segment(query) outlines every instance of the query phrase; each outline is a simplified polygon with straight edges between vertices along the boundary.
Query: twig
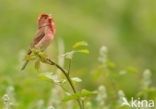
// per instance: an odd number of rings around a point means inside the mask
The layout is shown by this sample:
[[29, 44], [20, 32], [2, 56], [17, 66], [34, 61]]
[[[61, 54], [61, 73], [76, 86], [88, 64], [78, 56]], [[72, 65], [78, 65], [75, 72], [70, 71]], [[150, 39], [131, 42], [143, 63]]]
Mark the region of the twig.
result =
[[[73, 93], [76, 94], [77, 92], [70, 77], [68, 74], [68, 71], [66, 74], [66, 71], [60, 66], [56, 63], [51, 60], [52, 59], [47, 58], [43, 58], [41, 55], [37, 54], [37, 55], [40, 59], [42, 62], [47, 64], [56, 66], [60, 71], [61, 69], [62, 74], [63, 73], [67, 80], [72, 89]], [[79, 105], [80, 109], [84, 109], [80, 100], [81, 99], [77, 99], [77, 101]]]

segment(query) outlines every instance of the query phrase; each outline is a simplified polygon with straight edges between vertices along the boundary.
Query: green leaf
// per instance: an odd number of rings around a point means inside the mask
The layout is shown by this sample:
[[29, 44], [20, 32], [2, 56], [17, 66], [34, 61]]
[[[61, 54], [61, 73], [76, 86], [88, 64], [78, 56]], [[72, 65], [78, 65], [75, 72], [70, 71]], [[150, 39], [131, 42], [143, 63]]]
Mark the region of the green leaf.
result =
[[29, 61], [35, 60], [37, 58], [35, 56], [31, 55], [26, 55], [24, 59], [24, 60]]
[[115, 63], [111, 61], [107, 61], [106, 63], [108, 67], [108, 68], [113, 69], [117, 66], [116, 65]]
[[81, 92], [82, 97], [89, 96], [91, 96], [97, 94], [97, 92], [93, 91], [88, 91], [90, 90], [83, 89]]
[[67, 59], [72, 59], [75, 52], [76, 51], [69, 51], [71, 52], [66, 52], [66, 53], [61, 56], [63, 56]]
[[84, 41], [78, 41], [80, 42], [76, 42], [73, 46], [73, 48], [76, 48], [84, 46], [88, 46], [88, 43]]
[[93, 91], [89, 91], [85, 89], [82, 90], [82, 91], [75, 94], [69, 95], [70, 96], [65, 96], [63, 100], [65, 102], [72, 100], [76, 100], [82, 97], [87, 97], [97, 94], [97, 92]]
[[86, 54], [89, 54], [89, 50], [87, 49], [83, 49], [75, 51], [78, 52]]
[[67, 81], [61, 80], [59, 79], [57, 75], [52, 72], [45, 72], [47, 73], [42, 73], [39, 75], [41, 79], [51, 80], [53, 83], [65, 83]]
[[40, 69], [40, 60], [36, 60], [35, 63], [35, 69], [38, 70]]
[[78, 82], [82, 82], [82, 79], [81, 79], [77, 77], [74, 77], [70, 79], [73, 81]]

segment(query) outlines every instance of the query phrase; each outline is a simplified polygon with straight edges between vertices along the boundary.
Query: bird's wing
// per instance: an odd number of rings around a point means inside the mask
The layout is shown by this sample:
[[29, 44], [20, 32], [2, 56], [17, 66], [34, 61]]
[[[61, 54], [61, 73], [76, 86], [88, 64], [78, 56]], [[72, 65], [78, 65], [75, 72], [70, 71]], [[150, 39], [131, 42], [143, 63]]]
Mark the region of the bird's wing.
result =
[[34, 39], [32, 45], [31, 43], [31, 47], [34, 47], [37, 43], [41, 41], [45, 35], [45, 32], [42, 30], [38, 30], [37, 34], [36, 32], [36, 37]]

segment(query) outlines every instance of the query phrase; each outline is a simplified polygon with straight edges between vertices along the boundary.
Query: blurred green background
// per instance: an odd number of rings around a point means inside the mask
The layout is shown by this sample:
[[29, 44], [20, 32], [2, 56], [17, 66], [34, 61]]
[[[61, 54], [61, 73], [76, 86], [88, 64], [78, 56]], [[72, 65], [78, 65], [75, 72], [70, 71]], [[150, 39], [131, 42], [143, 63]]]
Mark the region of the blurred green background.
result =
[[[104, 45], [108, 47], [108, 56], [117, 66], [118, 70], [130, 68], [135, 68], [136, 73], [128, 79], [119, 81], [125, 83], [122, 88], [126, 90], [129, 96], [133, 95], [136, 90], [135, 84], [139, 84], [137, 79], [138, 79], [143, 70], [147, 68], [151, 69], [152, 73], [153, 86], [156, 85], [156, 38], [156, 0], [120, 0], [116, 1], [112, 0], [76, 0], [78, 1], [70, 0], [20, 0], [1, 0], [0, 3], [0, 97], [4, 94], [7, 87], [11, 85], [15, 86], [17, 100], [21, 103], [21, 108], [24, 103], [27, 107], [32, 102], [38, 99], [43, 98], [47, 100], [51, 84], [46, 81], [39, 80], [33, 66], [29, 65], [24, 73], [19, 72], [21, 56], [21, 52], [24, 50], [27, 50], [36, 31], [37, 27], [37, 17], [42, 13], [50, 13], [54, 18], [56, 23], [56, 27], [57, 31], [55, 39], [51, 45], [48, 49], [48, 53], [53, 60], [57, 60], [57, 48], [59, 39], [63, 39], [65, 45], [66, 51], [70, 51], [74, 43], [78, 41], [84, 40], [88, 42], [89, 46], [90, 54], [86, 55], [77, 54], [74, 58], [72, 67], [73, 73], [82, 77], [85, 83], [82, 83], [82, 87], [93, 89], [97, 87], [98, 85], [104, 83], [101, 81], [96, 83], [96, 80], [92, 80], [92, 77], [85, 79], [93, 70], [98, 64], [99, 48]], [[130, 88], [125, 87], [131, 83]], [[53, 70], [48, 67], [48, 71]], [[47, 91], [48, 93], [44, 93]]]

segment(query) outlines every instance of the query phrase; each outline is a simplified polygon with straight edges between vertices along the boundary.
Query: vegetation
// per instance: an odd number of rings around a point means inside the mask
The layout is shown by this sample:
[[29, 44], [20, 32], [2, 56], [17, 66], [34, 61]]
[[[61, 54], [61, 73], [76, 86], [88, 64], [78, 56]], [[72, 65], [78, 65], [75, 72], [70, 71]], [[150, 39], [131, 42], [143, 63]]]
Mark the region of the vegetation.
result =
[[[0, 24], [0, 41], [1, 45], [0, 48], [1, 52], [0, 59], [0, 108], [9, 109], [84, 109], [132, 109], [132, 105], [121, 105], [126, 101], [130, 104], [132, 99], [140, 101], [144, 100], [148, 100], [148, 104], [152, 99], [156, 104], [156, 72], [156, 63], [155, 50], [156, 46], [155, 35], [156, 19], [155, 9], [156, 2], [153, 0], [146, 1], [142, 0], [125, 0], [113, 1], [115, 0], [77, 1], [70, 0], [62, 1], [53, 1], [49, 0], [41, 1], [26, 1], [22, 0], [20, 1], [2, 0], [0, 6], [1, 17]], [[57, 32], [54, 40], [51, 45], [45, 53], [34, 50], [33, 56], [28, 58], [31, 62], [24, 71], [19, 71], [24, 61], [25, 54], [36, 30], [36, 17], [43, 12], [50, 13], [55, 19]]]

